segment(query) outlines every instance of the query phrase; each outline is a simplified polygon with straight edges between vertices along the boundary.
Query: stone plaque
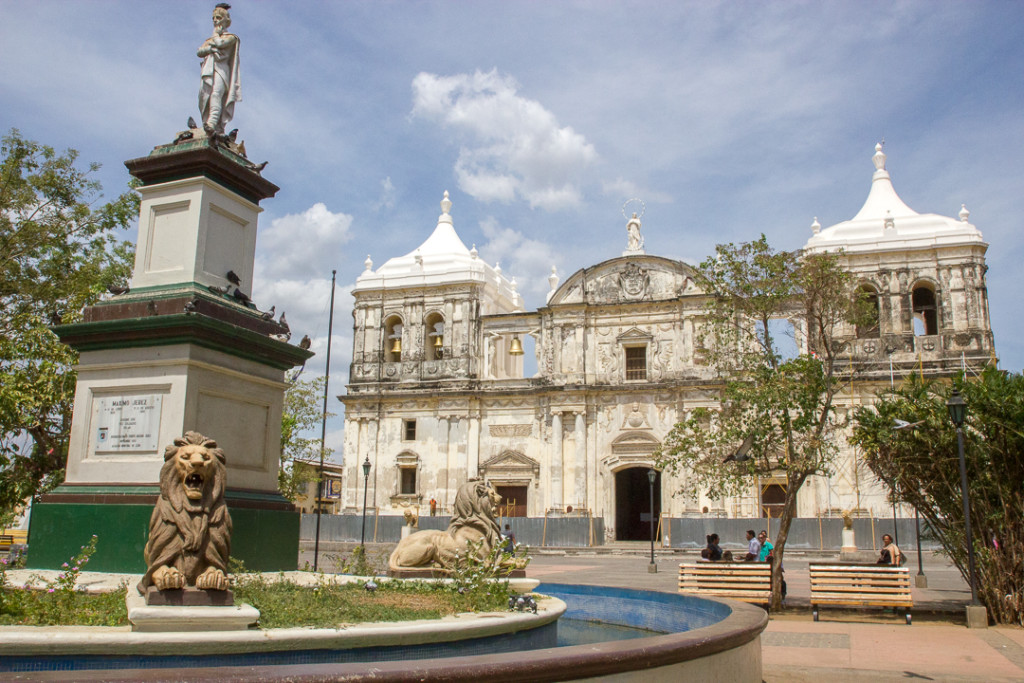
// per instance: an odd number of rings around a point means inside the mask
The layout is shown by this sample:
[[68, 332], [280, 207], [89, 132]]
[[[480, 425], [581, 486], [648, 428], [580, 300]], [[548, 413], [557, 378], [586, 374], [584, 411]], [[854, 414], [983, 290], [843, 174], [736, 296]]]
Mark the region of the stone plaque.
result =
[[146, 395], [106, 396], [97, 398], [96, 439], [96, 453], [136, 452], [141, 451], [154, 452], [159, 450], [158, 443], [162, 397], [159, 393]]

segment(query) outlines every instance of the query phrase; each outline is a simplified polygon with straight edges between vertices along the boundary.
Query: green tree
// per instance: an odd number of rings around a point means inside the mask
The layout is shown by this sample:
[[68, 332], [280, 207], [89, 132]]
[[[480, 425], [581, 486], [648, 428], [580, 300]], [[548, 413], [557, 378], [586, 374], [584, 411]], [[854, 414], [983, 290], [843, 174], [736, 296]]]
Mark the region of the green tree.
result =
[[[959, 379], [953, 382], [925, 381], [913, 374], [901, 387], [883, 392], [876, 403], [856, 411], [851, 441], [863, 450], [865, 462], [879, 479], [896, 487], [900, 499], [914, 506], [936, 534], [950, 558], [968, 581], [969, 572], [956, 432], [950, 420], [946, 403], [954, 387], [960, 390], [968, 406], [964, 433], [970, 509], [980, 597], [997, 623], [1024, 625], [1024, 430], [1024, 375], [1005, 373], [990, 366], [976, 382]], [[894, 431], [896, 418], [914, 426]]]
[[[308, 380], [297, 380], [291, 384], [285, 394], [282, 424], [282, 445], [281, 468], [279, 472], [279, 488], [282, 495], [294, 502], [305, 492], [307, 482], [319, 482], [318, 472], [312, 468], [295, 465], [296, 460], [320, 460], [320, 439], [308, 435], [319, 433], [324, 415], [322, 402], [326, 380], [326, 375]], [[325, 460], [330, 457], [333, 450], [325, 446], [324, 453]], [[333, 413], [327, 412], [326, 417], [334, 417]]]
[[138, 196], [131, 190], [103, 204], [100, 184], [93, 177], [99, 165], [78, 166], [78, 154], [73, 149], [58, 154], [52, 148], [24, 139], [16, 129], [0, 140], [0, 380], [0, 520], [23, 498], [48, 490], [63, 480], [75, 383], [76, 353], [59, 342], [49, 328], [53, 323], [79, 321], [81, 308], [99, 301], [109, 285], [124, 282], [131, 270], [133, 245], [119, 239], [119, 231], [128, 228], [138, 213]]
[[[684, 477], [683, 494], [695, 499], [702, 492], [713, 498], [747, 493], [763, 478], [785, 477], [787, 484], [783, 509], [773, 551], [777, 564], [781, 564], [800, 489], [809, 476], [828, 474], [837, 453], [835, 432], [843, 426], [836, 421], [832, 402], [848, 380], [836, 374], [841, 335], [864, 314], [860, 299], [854, 295], [853, 276], [842, 268], [839, 254], [801, 254], [772, 250], [763, 234], [758, 241], [717, 246], [715, 254], [699, 266], [698, 283], [708, 296], [704, 324], [697, 340], [698, 351], [722, 378], [719, 410], [697, 408], [668, 434], [658, 457], [658, 466]], [[781, 354], [776, 321], [791, 320], [796, 338], [805, 352], [788, 359]], [[781, 575], [776, 571], [773, 581], [773, 607], [781, 604]]]

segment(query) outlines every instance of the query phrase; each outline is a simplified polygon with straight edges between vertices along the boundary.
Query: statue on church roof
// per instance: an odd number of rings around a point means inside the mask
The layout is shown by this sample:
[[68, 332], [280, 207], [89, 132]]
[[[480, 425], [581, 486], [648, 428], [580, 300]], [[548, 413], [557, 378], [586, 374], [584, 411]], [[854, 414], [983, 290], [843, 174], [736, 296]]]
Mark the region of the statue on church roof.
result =
[[233, 117], [235, 103], [241, 100], [239, 50], [240, 42], [237, 36], [227, 32], [231, 22], [229, 11], [231, 6], [226, 3], [218, 3], [214, 8], [212, 17], [214, 29], [212, 34], [198, 49], [197, 56], [202, 59], [201, 76], [201, 86], [199, 94], [199, 106], [203, 127], [207, 136], [224, 135], [226, 125]]
[[638, 251], [643, 248], [644, 240], [640, 230], [641, 224], [635, 212], [627, 224], [628, 239], [628, 243], [627, 247], [629, 251]]
[[633, 211], [631, 217], [627, 219], [627, 247], [622, 256], [644, 254], [644, 239], [641, 233], [641, 218], [646, 207], [641, 199], [630, 199], [623, 204], [622, 211], [623, 218], [626, 218], [627, 213], [626, 209], [631, 204], [639, 204], [641, 210], [639, 216], [637, 212]]

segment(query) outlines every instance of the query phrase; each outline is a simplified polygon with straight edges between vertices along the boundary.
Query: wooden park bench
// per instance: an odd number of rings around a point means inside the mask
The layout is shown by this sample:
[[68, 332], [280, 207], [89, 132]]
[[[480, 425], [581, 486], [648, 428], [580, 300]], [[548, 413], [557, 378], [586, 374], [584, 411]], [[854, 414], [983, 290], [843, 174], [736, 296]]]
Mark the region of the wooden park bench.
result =
[[767, 562], [694, 562], [679, 564], [679, 592], [726, 598], [762, 605], [767, 609], [771, 600], [772, 564]]
[[810, 585], [810, 600], [814, 621], [818, 621], [819, 606], [889, 607], [905, 609], [905, 618], [908, 625], [912, 622], [911, 610], [913, 606], [909, 569], [905, 567], [871, 564], [809, 563]]
[[27, 531], [21, 530], [5, 530], [0, 536], [0, 552], [7, 552], [11, 550], [13, 545], [25, 545], [27, 540]]

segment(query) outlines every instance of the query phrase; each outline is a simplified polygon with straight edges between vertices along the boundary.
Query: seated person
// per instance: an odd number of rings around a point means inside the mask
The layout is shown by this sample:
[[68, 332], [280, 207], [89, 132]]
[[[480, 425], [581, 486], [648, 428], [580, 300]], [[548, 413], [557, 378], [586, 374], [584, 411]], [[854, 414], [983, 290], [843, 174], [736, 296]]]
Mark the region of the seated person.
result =
[[728, 550], [723, 552], [722, 561], [724, 562], [735, 562], [734, 557], [732, 551]]
[[882, 538], [883, 542], [883, 547], [877, 564], [884, 565], [901, 566], [903, 559], [902, 554], [900, 550], [893, 541], [892, 535], [884, 534]]
[[758, 540], [760, 545], [760, 549], [758, 557], [758, 561], [763, 562], [770, 561], [773, 557], [772, 552], [774, 547], [768, 538], [767, 531], [763, 529], [758, 535]]
[[719, 544], [719, 538], [718, 534], [711, 534], [706, 537], [707, 541], [707, 546], [705, 549], [708, 561], [721, 561], [723, 554]]

